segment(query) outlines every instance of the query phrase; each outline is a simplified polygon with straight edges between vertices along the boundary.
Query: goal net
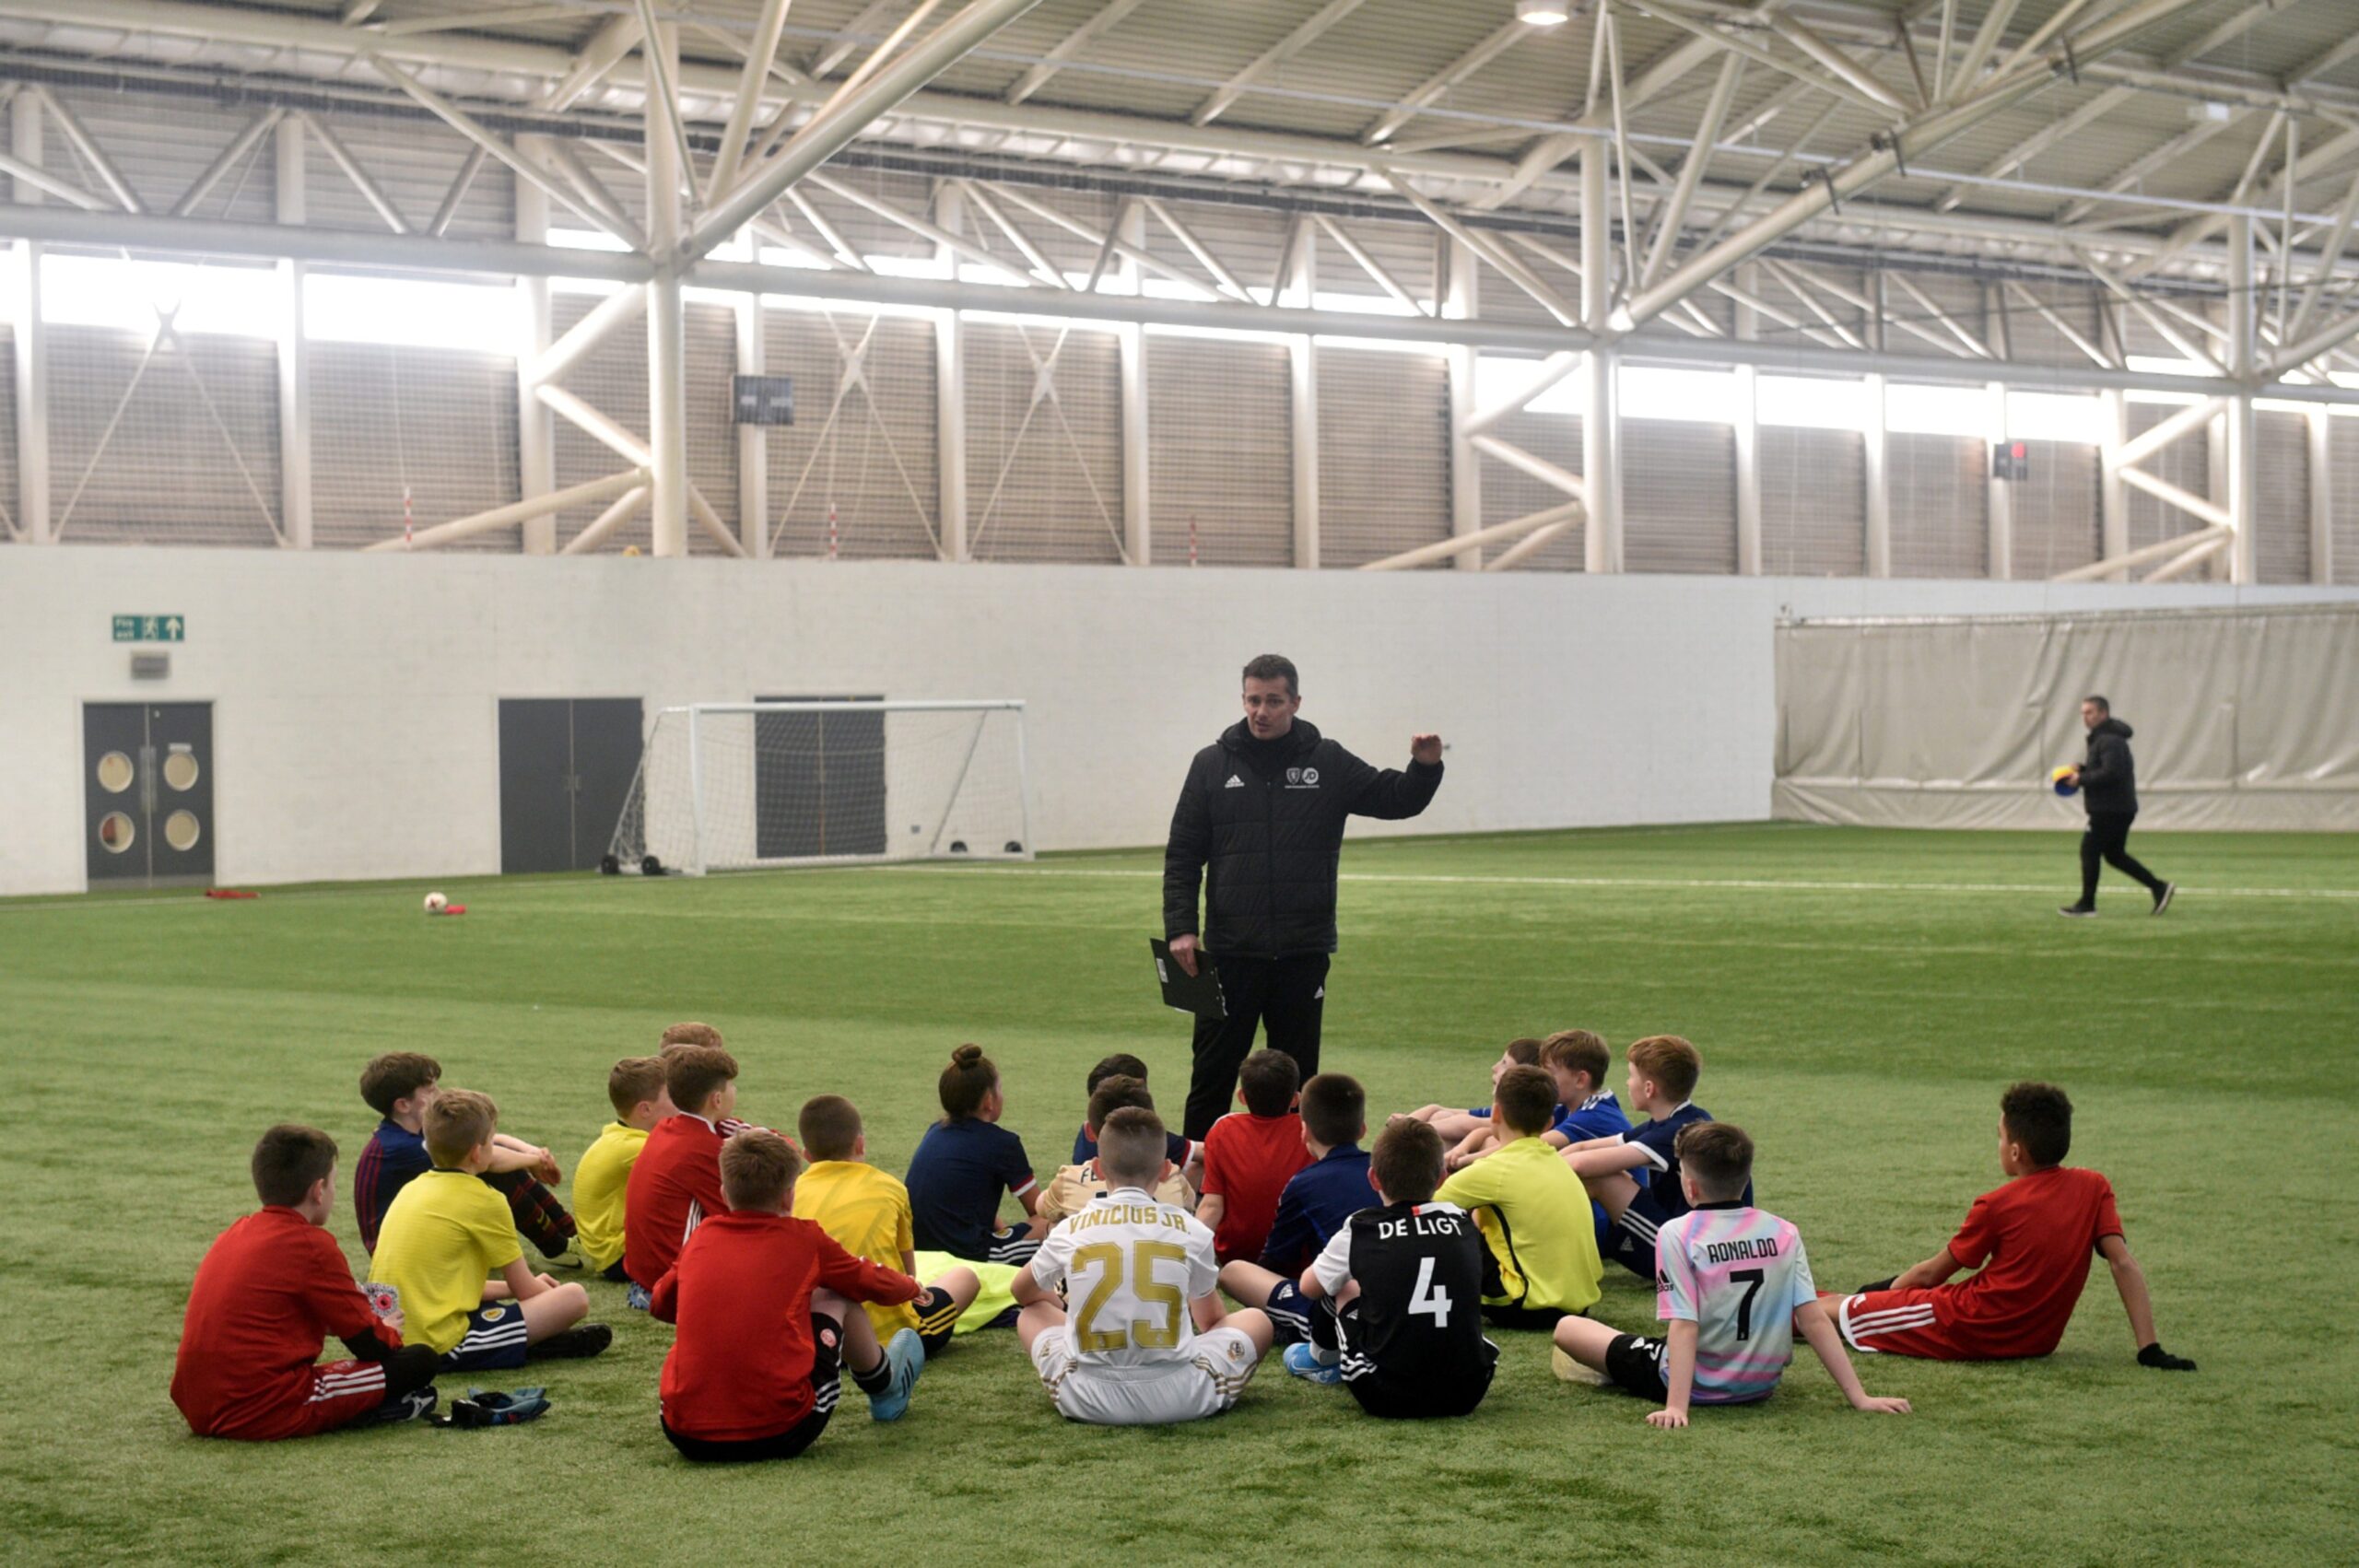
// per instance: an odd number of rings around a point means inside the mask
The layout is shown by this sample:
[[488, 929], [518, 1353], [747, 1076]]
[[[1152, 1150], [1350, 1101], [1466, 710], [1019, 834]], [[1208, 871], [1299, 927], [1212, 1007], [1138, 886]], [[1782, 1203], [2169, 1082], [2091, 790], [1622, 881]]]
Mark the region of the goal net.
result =
[[611, 869], [705, 872], [786, 866], [931, 859], [1030, 860], [1032, 851], [1021, 701], [902, 701], [841, 700], [695, 705], [660, 709], [610, 846]]

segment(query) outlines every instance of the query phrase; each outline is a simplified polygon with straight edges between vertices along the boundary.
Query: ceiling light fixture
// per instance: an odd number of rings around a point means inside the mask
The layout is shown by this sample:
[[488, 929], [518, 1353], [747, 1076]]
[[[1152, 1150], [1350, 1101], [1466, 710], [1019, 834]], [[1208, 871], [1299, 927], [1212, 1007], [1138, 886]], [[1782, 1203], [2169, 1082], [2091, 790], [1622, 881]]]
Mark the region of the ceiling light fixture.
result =
[[1552, 27], [1564, 23], [1569, 17], [1568, 0], [1517, 0], [1517, 16], [1521, 22], [1536, 27]]

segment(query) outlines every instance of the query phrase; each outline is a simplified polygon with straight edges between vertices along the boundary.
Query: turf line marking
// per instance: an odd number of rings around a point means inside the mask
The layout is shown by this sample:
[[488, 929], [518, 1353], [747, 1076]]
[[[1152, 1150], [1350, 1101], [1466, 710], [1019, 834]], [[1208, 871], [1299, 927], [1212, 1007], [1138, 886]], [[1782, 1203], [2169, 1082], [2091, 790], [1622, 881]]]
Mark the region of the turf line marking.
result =
[[[1588, 887], [1591, 888], [1997, 894], [2015, 895], [2054, 893], [2057, 883], [1888, 883], [1814, 880], [1629, 878], [1419, 873], [1340, 873], [1339, 881], [1348, 883]], [[877, 868], [901, 874], [989, 875], [1083, 878], [1161, 878], [1161, 871], [1033, 867], [913, 865]], [[2179, 895], [2259, 897], [2295, 899], [2359, 899], [2359, 889], [2209, 887], [2179, 887]]]

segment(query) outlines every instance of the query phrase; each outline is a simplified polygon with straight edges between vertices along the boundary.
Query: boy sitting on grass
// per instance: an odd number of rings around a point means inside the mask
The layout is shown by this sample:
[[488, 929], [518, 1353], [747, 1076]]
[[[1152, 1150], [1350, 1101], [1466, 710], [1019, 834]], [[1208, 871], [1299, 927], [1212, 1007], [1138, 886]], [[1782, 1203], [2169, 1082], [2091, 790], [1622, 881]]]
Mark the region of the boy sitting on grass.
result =
[[[1536, 1064], [1550, 1074], [1559, 1095], [1553, 1124], [1543, 1141], [1559, 1150], [1577, 1142], [1620, 1134], [1630, 1127], [1613, 1091], [1602, 1086], [1611, 1064], [1610, 1051], [1602, 1036], [1584, 1029], [1558, 1031], [1543, 1041]], [[1448, 1168], [1453, 1172], [1498, 1145], [1494, 1122], [1487, 1118], [1448, 1154]]]
[[815, 1223], [791, 1217], [802, 1159], [779, 1134], [757, 1129], [729, 1138], [716, 1159], [730, 1208], [699, 1227], [653, 1289], [651, 1312], [678, 1328], [660, 1377], [660, 1421], [666, 1438], [689, 1460], [746, 1461], [793, 1457], [824, 1432], [838, 1400], [839, 1361], [870, 1400], [872, 1419], [890, 1422], [905, 1414], [925, 1358], [915, 1329], [904, 1328], [881, 1350], [870, 1320], [852, 1303], [909, 1303], [921, 1293], [915, 1280], [851, 1255]]
[[[284, 1123], [267, 1129], [252, 1151], [250, 1172], [263, 1208], [229, 1226], [209, 1247], [194, 1278], [170, 1389], [171, 1398], [197, 1435], [252, 1440], [296, 1438], [361, 1422], [406, 1420], [433, 1409], [438, 1353], [425, 1345], [404, 1345], [398, 1310], [381, 1318], [357, 1283], [338, 1246], [323, 1226], [332, 1209], [337, 1147], [325, 1131]], [[328, 1334], [338, 1336], [353, 1359], [317, 1363]]]
[[[2001, 1098], [1999, 1160], [2010, 1180], [1976, 1199], [1956, 1235], [1940, 1252], [1900, 1275], [1844, 1298], [1837, 1310], [1843, 1336], [1856, 1350], [1949, 1360], [1982, 1360], [2046, 1356], [2059, 1344], [2087, 1279], [2092, 1252], [2106, 1258], [2128, 1317], [2140, 1365], [2155, 1370], [2194, 1371], [2195, 1362], [2169, 1354], [2159, 1345], [2144, 1274], [2128, 1247], [2109, 1183], [2099, 1172], [2062, 1165], [2071, 1145], [2072, 1106], [2063, 1090], [2052, 1084], [2025, 1082], [2012, 1085]], [[1966, 1281], [1947, 1283], [1959, 1270], [1978, 1270]]]
[[[675, 1110], [655, 1124], [631, 1167], [626, 1187], [625, 1272], [640, 1290], [648, 1292], [676, 1259], [680, 1248], [701, 1222], [728, 1210], [719, 1176], [718, 1154], [726, 1138], [719, 1125], [735, 1106], [737, 1064], [728, 1052], [715, 1047], [675, 1046], [663, 1052], [667, 1096]], [[632, 1305], [644, 1305], [634, 1293]]]
[[1166, 1128], [1153, 1112], [1127, 1106], [1111, 1113], [1100, 1128], [1097, 1158], [1114, 1189], [1055, 1227], [1014, 1281], [1020, 1339], [1058, 1411], [1069, 1420], [1108, 1425], [1178, 1423], [1215, 1415], [1233, 1407], [1271, 1341], [1271, 1322], [1257, 1310], [1223, 1315], [1210, 1231], [1185, 1211], [1156, 1201], [1147, 1188], [1166, 1163]]
[[1225, 1269], [1230, 1262], [1259, 1260], [1267, 1243], [1285, 1185], [1312, 1160], [1295, 1106], [1300, 1069], [1291, 1055], [1262, 1048], [1249, 1055], [1239, 1068], [1238, 1097], [1245, 1110], [1220, 1117], [1203, 1139], [1203, 1191], [1195, 1212], [1215, 1232], [1215, 1257]]
[[[1631, 1108], [1649, 1117], [1625, 1132], [1569, 1144], [1563, 1152], [1564, 1161], [1581, 1180], [1612, 1225], [1606, 1255], [1643, 1279], [1655, 1278], [1657, 1238], [1661, 1226], [1688, 1211], [1679, 1177], [1678, 1134], [1687, 1126], [1712, 1118], [1690, 1098], [1700, 1077], [1700, 1055], [1692, 1044], [1680, 1036], [1658, 1036], [1636, 1041], [1627, 1048], [1627, 1089]], [[1741, 1196], [1748, 1205], [1753, 1197], [1749, 1185]]]
[[1867, 1396], [1817, 1295], [1802, 1240], [1791, 1223], [1747, 1201], [1755, 1147], [1748, 1136], [1730, 1123], [1693, 1122], [1679, 1133], [1680, 1178], [1690, 1210], [1660, 1227], [1657, 1316], [1670, 1327], [1661, 1340], [1625, 1334], [1587, 1318], [1567, 1317], [1555, 1329], [1557, 1374], [1571, 1380], [1574, 1365], [1662, 1408], [1647, 1414], [1649, 1425], [1684, 1428], [1693, 1404], [1738, 1404], [1768, 1398], [1791, 1361], [1793, 1332], [1799, 1328], [1855, 1410], [1908, 1414], [1907, 1399]]
[[526, 1268], [505, 1203], [478, 1178], [494, 1158], [497, 1108], [488, 1096], [459, 1089], [439, 1093], [426, 1111], [423, 1137], [434, 1167], [404, 1187], [386, 1214], [370, 1280], [394, 1287], [409, 1340], [432, 1347], [447, 1370], [500, 1370], [521, 1366], [528, 1359], [595, 1356], [605, 1349], [613, 1336], [605, 1325], [580, 1324], [590, 1305], [582, 1285], [558, 1283]]
[[1466, 1416], [1480, 1404], [1492, 1380], [1498, 1350], [1484, 1335], [1480, 1309], [1485, 1249], [1473, 1223], [1456, 1206], [1433, 1200], [1442, 1176], [1443, 1143], [1432, 1126], [1403, 1117], [1388, 1127], [1373, 1146], [1370, 1178], [1381, 1206], [1360, 1210], [1332, 1239], [1300, 1280], [1301, 1293], [1312, 1304], [1310, 1342], [1289, 1347], [1284, 1360], [1288, 1372], [1316, 1383], [1343, 1382], [1367, 1414], [1393, 1420]]
[[[848, 1253], [912, 1278], [916, 1273], [911, 1203], [904, 1183], [866, 1162], [864, 1129], [857, 1106], [840, 1095], [819, 1095], [804, 1103], [797, 1126], [804, 1152], [813, 1161], [795, 1184], [792, 1211], [796, 1218], [816, 1223]], [[902, 1328], [916, 1330], [929, 1358], [948, 1344], [956, 1324], [980, 1292], [980, 1280], [973, 1268], [954, 1265], [935, 1276], [913, 1302], [871, 1302], [864, 1311], [879, 1340], [889, 1342]]]
[[1292, 1344], [1309, 1338], [1309, 1308], [1296, 1280], [1353, 1215], [1364, 1207], [1369, 1192], [1369, 1154], [1359, 1146], [1366, 1135], [1364, 1090], [1357, 1081], [1344, 1074], [1321, 1073], [1305, 1084], [1300, 1098], [1301, 1140], [1311, 1160], [1285, 1184], [1270, 1234], [1258, 1262], [1234, 1261], [1221, 1268], [1220, 1283], [1232, 1298], [1267, 1312], [1281, 1343]]
[[[1095, 1154], [1089, 1160], [1061, 1168], [1043, 1190], [1035, 1220], [1048, 1229], [1110, 1191], [1110, 1184]], [[1155, 1110], [1153, 1098], [1143, 1081], [1117, 1074], [1101, 1082], [1090, 1097], [1086, 1129], [1093, 1151], [1106, 1117], [1121, 1107]], [[1198, 1197], [1179, 1167], [1169, 1158], [1168, 1154], [1150, 1189], [1157, 1200], [1194, 1212]]]
[[[425, 1113], [433, 1101], [441, 1070], [434, 1059], [417, 1052], [380, 1054], [365, 1066], [360, 1081], [361, 1096], [382, 1117], [356, 1164], [354, 1203], [364, 1251], [374, 1253], [381, 1223], [397, 1193], [409, 1182], [432, 1167], [421, 1132]], [[511, 1211], [513, 1225], [548, 1258], [560, 1259], [575, 1244], [577, 1223], [549, 1188], [563, 1178], [551, 1152], [501, 1133], [495, 1141], [493, 1161], [480, 1177], [501, 1193]]]
[[[1144, 1059], [1128, 1052], [1114, 1052], [1101, 1059], [1089, 1071], [1086, 1079], [1086, 1103], [1107, 1079], [1118, 1076], [1134, 1079], [1144, 1085], [1148, 1082], [1149, 1071]], [[1201, 1187], [1205, 1149], [1203, 1142], [1191, 1141], [1177, 1130], [1167, 1130], [1167, 1159], [1184, 1175], [1193, 1188]], [[1071, 1164], [1086, 1164], [1096, 1154], [1096, 1132], [1094, 1125], [1086, 1120], [1075, 1135]]]
[[1490, 1322], [1503, 1328], [1552, 1328], [1564, 1315], [1583, 1313], [1599, 1299], [1602, 1272], [1590, 1204], [1581, 1186], [1543, 1139], [1556, 1108], [1555, 1081], [1537, 1067], [1516, 1067], [1502, 1075], [1496, 1092], [1492, 1121], [1508, 1141], [1447, 1179], [1436, 1193], [1437, 1200], [1461, 1208], [1472, 1217], [1486, 1246], [1489, 1261], [1485, 1272], [1482, 1312]]
[[[1491, 1108], [1488, 1104], [1463, 1109], [1435, 1103], [1408, 1114], [1407, 1118], [1433, 1126], [1447, 1146], [1452, 1148], [1477, 1132], [1488, 1132]], [[1501, 1075], [1510, 1067], [1538, 1065], [1543, 1042], [1535, 1038], [1519, 1038], [1509, 1042], [1491, 1069], [1491, 1082], [1494, 1091]]]
[[[675, 1049], [687, 1047], [699, 1047], [726, 1051], [726, 1046], [721, 1031], [708, 1024], [698, 1022], [681, 1022], [666, 1027], [660, 1039], [658, 1056], [667, 1056]], [[717, 1118], [716, 1127], [724, 1138], [747, 1130], [770, 1130], [728, 1115]]]
[[623, 1263], [627, 1241], [627, 1194], [629, 1174], [656, 1123], [675, 1112], [666, 1089], [666, 1066], [662, 1057], [623, 1058], [611, 1069], [607, 1092], [617, 1119], [608, 1124], [577, 1164], [572, 1191], [578, 1225], [576, 1244], [587, 1265], [611, 1283], [628, 1281]]

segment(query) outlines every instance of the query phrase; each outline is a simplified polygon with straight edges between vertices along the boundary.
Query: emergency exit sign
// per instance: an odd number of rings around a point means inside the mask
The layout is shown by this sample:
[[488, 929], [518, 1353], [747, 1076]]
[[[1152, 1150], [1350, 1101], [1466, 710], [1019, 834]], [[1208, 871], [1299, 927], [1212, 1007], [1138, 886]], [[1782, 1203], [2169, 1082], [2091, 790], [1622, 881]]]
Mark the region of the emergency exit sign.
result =
[[149, 642], [178, 643], [184, 641], [184, 618], [178, 614], [118, 614], [111, 616], [112, 640], [118, 643]]

